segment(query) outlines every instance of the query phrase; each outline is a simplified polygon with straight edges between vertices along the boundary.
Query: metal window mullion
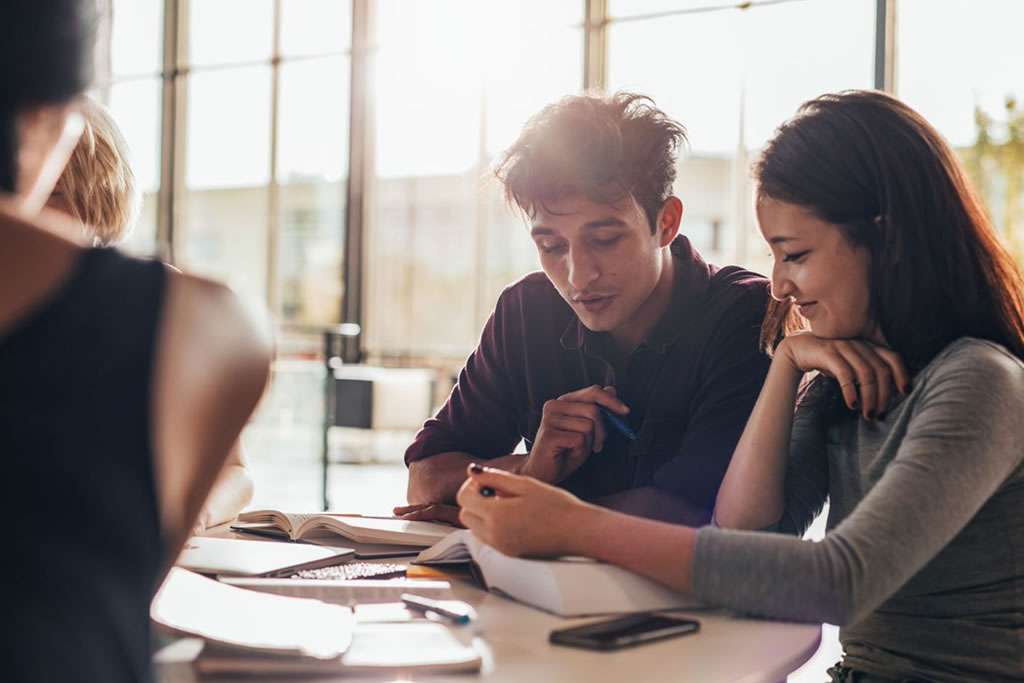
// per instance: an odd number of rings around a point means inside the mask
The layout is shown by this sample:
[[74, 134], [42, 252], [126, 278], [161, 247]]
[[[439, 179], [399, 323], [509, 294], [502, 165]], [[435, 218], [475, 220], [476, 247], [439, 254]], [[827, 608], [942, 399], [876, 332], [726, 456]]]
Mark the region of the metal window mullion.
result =
[[161, 74], [160, 181], [158, 195], [156, 243], [157, 256], [167, 263], [174, 263], [175, 231], [174, 216], [177, 182], [181, 175], [179, 171], [179, 152], [181, 148], [179, 113], [182, 104], [179, 100], [179, 58], [182, 41], [180, 27], [184, 22], [186, 0], [164, 0], [163, 53]]
[[880, 90], [895, 94], [896, 84], [895, 76], [896, 58], [895, 36], [896, 30], [896, 0], [876, 0], [875, 48], [874, 53], [874, 88]]
[[271, 314], [276, 316], [280, 312], [279, 289], [277, 285], [278, 271], [278, 253], [280, 241], [280, 188], [277, 181], [280, 79], [280, 34], [281, 0], [274, 0], [273, 13], [273, 29], [271, 71], [271, 91], [269, 176], [267, 201], [266, 272], [266, 302]]
[[584, 0], [584, 67], [583, 71], [584, 77], [583, 87], [586, 91], [591, 89], [603, 92], [606, 86], [607, 60], [607, 29], [608, 23], [607, 0]]
[[[364, 256], [364, 234], [368, 183], [372, 169], [371, 144], [369, 122], [373, 104], [369, 83], [369, 41], [371, 22], [371, 0], [353, 0], [350, 73], [350, 93], [349, 164], [346, 187], [346, 205], [342, 271], [344, 294], [342, 299], [341, 322], [355, 324], [363, 328]], [[361, 361], [363, 332], [356, 336], [346, 337], [342, 352], [342, 360], [349, 363]]]

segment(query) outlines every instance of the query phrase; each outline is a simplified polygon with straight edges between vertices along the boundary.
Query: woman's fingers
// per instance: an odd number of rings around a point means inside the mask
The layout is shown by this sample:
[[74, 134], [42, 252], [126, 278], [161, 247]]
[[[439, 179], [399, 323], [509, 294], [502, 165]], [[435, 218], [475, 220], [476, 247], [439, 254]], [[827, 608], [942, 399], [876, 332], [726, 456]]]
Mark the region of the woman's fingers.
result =
[[872, 352], [859, 342], [854, 341], [838, 342], [837, 347], [847, 361], [854, 369], [856, 376], [856, 386], [859, 396], [860, 412], [865, 419], [874, 419], [883, 409], [878, 408], [883, 399], [887, 405], [889, 377], [883, 363]]
[[909, 394], [912, 388], [910, 375], [900, 355], [892, 350], [870, 344], [870, 346], [873, 350], [888, 366], [892, 374], [892, 380], [900, 392], [904, 395]]

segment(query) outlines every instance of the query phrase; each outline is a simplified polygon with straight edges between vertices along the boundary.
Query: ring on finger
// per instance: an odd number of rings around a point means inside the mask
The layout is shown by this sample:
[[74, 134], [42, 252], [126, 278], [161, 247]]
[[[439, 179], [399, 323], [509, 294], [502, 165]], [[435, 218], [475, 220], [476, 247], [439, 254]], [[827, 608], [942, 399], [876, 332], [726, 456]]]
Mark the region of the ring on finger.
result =
[[849, 382], [843, 383], [839, 385], [841, 389], [852, 385], [856, 385], [858, 381], [854, 380], [850, 380]]

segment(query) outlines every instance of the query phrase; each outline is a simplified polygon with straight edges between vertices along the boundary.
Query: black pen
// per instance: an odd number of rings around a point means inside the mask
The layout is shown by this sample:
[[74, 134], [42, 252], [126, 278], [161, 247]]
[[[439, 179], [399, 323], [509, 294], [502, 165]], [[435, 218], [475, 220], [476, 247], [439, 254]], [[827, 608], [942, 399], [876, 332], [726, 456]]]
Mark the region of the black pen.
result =
[[457, 607], [445, 607], [439, 602], [434, 600], [411, 594], [406, 593], [401, 595], [401, 600], [408, 609], [425, 614], [431, 612], [436, 614], [457, 624], [464, 624], [470, 621], [471, 608], [467, 605], [461, 608]]

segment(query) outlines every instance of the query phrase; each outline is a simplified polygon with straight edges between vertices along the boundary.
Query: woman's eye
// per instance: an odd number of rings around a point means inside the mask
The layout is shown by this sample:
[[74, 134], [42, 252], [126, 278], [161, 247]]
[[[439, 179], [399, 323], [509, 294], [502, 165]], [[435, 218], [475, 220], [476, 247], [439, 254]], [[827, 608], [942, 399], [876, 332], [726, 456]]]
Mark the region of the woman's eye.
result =
[[783, 261], [788, 262], [798, 262], [804, 258], [809, 252], [809, 249], [804, 251], [785, 255]]

